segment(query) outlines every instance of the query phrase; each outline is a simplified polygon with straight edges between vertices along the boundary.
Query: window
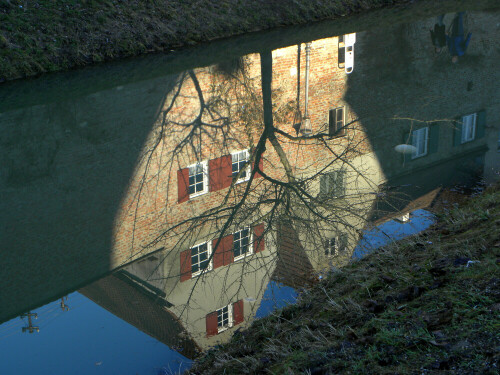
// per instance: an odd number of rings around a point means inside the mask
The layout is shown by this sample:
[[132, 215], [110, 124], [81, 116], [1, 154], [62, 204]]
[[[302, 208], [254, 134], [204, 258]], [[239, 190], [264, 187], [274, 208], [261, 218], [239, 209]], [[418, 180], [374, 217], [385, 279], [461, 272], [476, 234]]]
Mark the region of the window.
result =
[[320, 176], [320, 196], [325, 197], [333, 197], [337, 198], [345, 195], [345, 171], [341, 170], [326, 173]]
[[356, 33], [350, 33], [352, 34], [347, 34], [344, 36], [345, 54], [345, 58], [344, 67], [346, 74], [348, 74], [352, 73], [354, 65], [354, 45], [356, 41]]
[[342, 69], [345, 67], [345, 50], [344, 35], [340, 35], [338, 41], [338, 67]]
[[474, 114], [467, 115], [462, 117], [462, 125], [461, 140], [461, 144], [471, 141], [475, 139], [476, 125], [477, 113], [472, 113]]
[[208, 173], [207, 162], [205, 161], [190, 166], [188, 167], [189, 173], [189, 184], [188, 189], [190, 199], [191, 198], [208, 192]]
[[252, 253], [250, 244], [251, 242], [251, 232], [249, 228], [244, 229], [239, 231], [233, 234], [233, 243], [234, 261], [236, 261], [243, 258], [247, 255]]
[[486, 128], [486, 110], [481, 110], [467, 115], [460, 116], [454, 120], [453, 125], [453, 146], [459, 146], [463, 144], [481, 139], [485, 136]]
[[325, 247], [325, 255], [330, 257], [337, 256], [345, 250], [347, 246], [347, 234], [343, 233], [329, 239], [327, 239]]
[[232, 177], [234, 178], [239, 177], [236, 181], [238, 183], [243, 182], [248, 180], [250, 176], [250, 171], [249, 154], [247, 149], [242, 151], [231, 154], [232, 160]]
[[211, 250], [211, 241], [199, 244], [191, 248], [191, 267], [192, 277], [196, 276], [200, 274], [205, 270], [212, 270], [212, 265], [210, 260]]
[[332, 137], [337, 136], [341, 136], [345, 135], [345, 131], [344, 127], [345, 123], [345, 107], [338, 107], [340, 108], [333, 109], [329, 111], [329, 136]]
[[413, 159], [427, 155], [427, 146], [428, 142], [429, 128], [425, 127], [412, 132], [412, 145], [416, 148], [412, 155], [412, 159]]
[[217, 310], [217, 325], [218, 333], [219, 333], [233, 326], [232, 308], [231, 304]]
[[207, 337], [213, 336], [218, 334], [234, 326], [244, 322], [244, 304], [242, 298], [234, 303], [231, 303], [221, 308], [206, 315], [206, 331]]
[[339, 36], [338, 43], [338, 67], [345, 70], [347, 74], [351, 73], [353, 71], [354, 61], [354, 45], [356, 41], [356, 33], [350, 33], [352, 34], [347, 34]]

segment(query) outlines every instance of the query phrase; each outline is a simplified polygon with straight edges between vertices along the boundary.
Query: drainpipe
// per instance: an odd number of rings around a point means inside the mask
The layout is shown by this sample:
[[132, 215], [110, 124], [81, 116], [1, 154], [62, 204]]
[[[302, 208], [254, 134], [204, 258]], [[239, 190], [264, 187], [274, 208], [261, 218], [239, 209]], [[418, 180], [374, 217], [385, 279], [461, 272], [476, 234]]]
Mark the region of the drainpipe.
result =
[[302, 135], [307, 136], [312, 133], [312, 129], [309, 116], [308, 109], [308, 101], [309, 81], [310, 61], [310, 57], [311, 43], [306, 43], [305, 49], [306, 55], [306, 61], [305, 84], [305, 111], [303, 121], [303, 126], [301, 130]]

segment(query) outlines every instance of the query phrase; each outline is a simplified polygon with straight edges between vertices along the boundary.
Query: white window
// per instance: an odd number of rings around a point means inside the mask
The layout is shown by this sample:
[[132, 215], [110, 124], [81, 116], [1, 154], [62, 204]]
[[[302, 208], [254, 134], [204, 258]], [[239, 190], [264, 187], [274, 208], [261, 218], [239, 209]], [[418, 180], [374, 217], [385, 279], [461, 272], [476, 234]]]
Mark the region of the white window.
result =
[[208, 165], [206, 161], [204, 161], [192, 165], [188, 167], [189, 171], [189, 186], [188, 190], [190, 198], [207, 193], [208, 191]]
[[232, 175], [234, 179], [238, 176], [236, 183], [244, 182], [248, 180], [250, 176], [250, 170], [249, 155], [248, 150], [244, 150], [239, 152], [233, 153], [231, 154], [232, 158]]
[[338, 64], [339, 68], [344, 68], [347, 74], [349, 74], [353, 71], [354, 63], [354, 45], [356, 41], [356, 33], [350, 33], [352, 34], [347, 34], [339, 36], [338, 45]]
[[356, 33], [350, 33], [352, 34], [347, 34], [344, 36], [345, 50], [345, 72], [348, 74], [352, 73], [354, 66], [354, 45], [356, 41]]
[[250, 254], [252, 254], [252, 249], [251, 245], [252, 241], [250, 228], [248, 227], [244, 229], [234, 233], [233, 236], [233, 243], [234, 261], [241, 259]]
[[233, 326], [232, 306], [231, 304], [217, 310], [217, 321], [218, 333], [219, 333]]
[[476, 125], [477, 113], [472, 113], [474, 114], [467, 115], [462, 117], [462, 127], [461, 140], [461, 144], [471, 141], [475, 139]]
[[412, 131], [412, 145], [416, 148], [412, 155], [412, 159], [413, 159], [427, 155], [427, 149], [429, 128], [427, 127]]
[[347, 235], [344, 233], [342, 233], [326, 240], [325, 249], [325, 255], [330, 257], [337, 256], [345, 250], [347, 246]]
[[204, 271], [207, 270], [207, 271], [212, 269], [212, 261], [211, 263], [210, 258], [212, 251], [211, 241], [209, 241], [197, 245], [191, 248], [191, 265], [192, 277], [198, 276], [200, 274]]

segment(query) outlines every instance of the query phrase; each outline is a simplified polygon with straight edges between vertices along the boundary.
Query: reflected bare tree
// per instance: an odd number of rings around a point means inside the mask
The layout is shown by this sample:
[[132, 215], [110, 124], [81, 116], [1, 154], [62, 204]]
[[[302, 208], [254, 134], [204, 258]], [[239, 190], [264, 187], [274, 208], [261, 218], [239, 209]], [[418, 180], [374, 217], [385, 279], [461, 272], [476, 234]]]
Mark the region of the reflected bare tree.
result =
[[[283, 227], [288, 229], [300, 245], [300, 262], [308, 263], [305, 278], [314, 279], [317, 271], [332, 264], [341, 264], [350, 258], [348, 250], [357, 241], [378, 190], [378, 177], [371, 170], [373, 161], [362, 159], [368, 150], [357, 119], [345, 120], [336, 131], [347, 136], [338, 137], [325, 122], [311, 135], [297, 135], [293, 127], [298, 104], [289, 99], [273, 81], [273, 57], [271, 51], [266, 51], [257, 56], [246, 57], [228, 65], [188, 71], [179, 76], [178, 82], [159, 111], [157, 123], [139, 163], [127, 208], [119, 222], [132, 222], [131, 239], [135, 245], [130, 255], [131, 260], [158, 249], [162, 249], [155, 265], [139, 272], [145, 280], [167, 291], [166, 297], [175, 307], [177, 315], [182, 316], [202, 307], [201, 296], [197, 290], [213, 283], [216, 277], [220, 306], [248, 294], [262, 295], [267, 283], [279, 267], [286, 267], [291, 260], [283, 246]], [[240, 228], [248, 228], [252, 233], [243, 245], [254, 249], [252, 256], [242, 256], [233, 247], [234, 235]], [[143, 230], [141, 222], [151, 205], [156, 206], [155, 216], [145, 221], [156, 225], [157, 231], [146, 240], [139, 235]], [[192, 268], [192, 260], [199, 256], [188, 254], [183, 257], [182, 252], [198, 249], [200, 243], [212, 246], [205, 259]], [[260, 285], [250, 293], [246, 280], [258, 278]], [[189, 291], [183, 286], [183, 265], [186, 261], [189, 284]], [[234, 156], [244, 149], [247, 156], [240, 163]], [[266, 252], [257, 254], [260, 241], [266, 244]], [[215, 267], [232, 263], [238, 256], [238, 267]], [[176, 289], [182, 290], [183, 298], [173, 298]], [[211, 194], [198, 194], [198, 182], [202, 190]], [[225, 243], [229, 235], [232, 239], [230, 244]], [[316, 157], [303, 157], [310, 153]], [[208, 272], [213, 268], [218, 272]]]

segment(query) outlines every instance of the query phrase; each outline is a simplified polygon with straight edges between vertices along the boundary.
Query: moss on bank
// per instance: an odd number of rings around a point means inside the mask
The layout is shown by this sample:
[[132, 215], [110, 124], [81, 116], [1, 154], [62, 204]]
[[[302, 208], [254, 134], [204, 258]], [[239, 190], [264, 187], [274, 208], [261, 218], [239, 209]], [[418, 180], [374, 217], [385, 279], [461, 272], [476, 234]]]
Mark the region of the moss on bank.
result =
[[499, 366], [500, 290], [499, 266], [500, 248], [500, 184], [479, 196], [470, 198], [461, 206], [438, 213], [438, 223], [423, 233], [390, 245], [340, 270], [334, 271], [322, 282], [301, 295], [298, 303], [278, 311], [269, 317], [255, 321], [248, 330], [237, 333], [229, 343], [211, 350], [196, 362], [191, 371], [196, 374], [233, 374], [256, 373], [283, 374], [333, 374], [340, 373], [363, 374], [411, 374], [415, 373], [496, 374]]
[[230, 36], [287, 25], [303, 24], [324, 19], [331, 19], [363, 10], [394, 4], [408, 2], [408, 0], [262, 0], [108, 0], [39, 0], [35, 1], [13, 0], [0, 0], [0, 81], [35, 75], [40, 73], [60, 70], [152, 52], [163, 51], [178, 47]]

